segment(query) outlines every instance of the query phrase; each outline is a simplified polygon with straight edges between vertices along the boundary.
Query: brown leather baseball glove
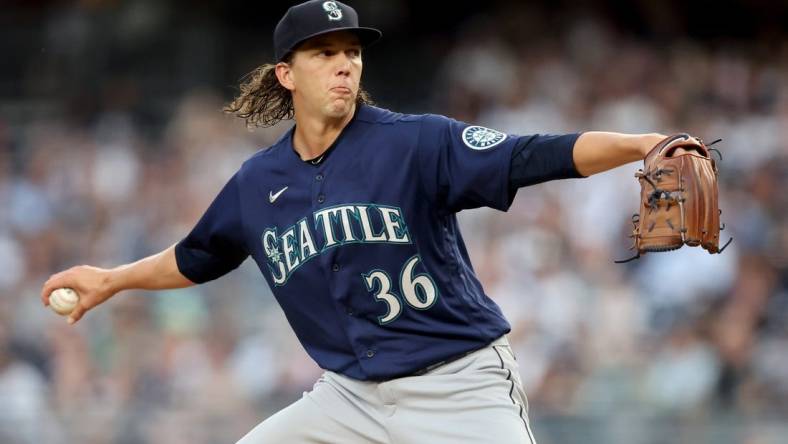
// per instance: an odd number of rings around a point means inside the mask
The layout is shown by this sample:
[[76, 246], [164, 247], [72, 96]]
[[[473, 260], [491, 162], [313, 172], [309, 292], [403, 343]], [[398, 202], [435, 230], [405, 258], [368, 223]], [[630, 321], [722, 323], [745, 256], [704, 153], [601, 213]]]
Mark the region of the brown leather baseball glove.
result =
[[647, 252], [660, 252], [678, 249], [684, 245], [700, 246], [711, 253], [721, 253], [731, 241], [719, 249], [719, 235], [724, 226], [720, 226], [720, 211], [718, 207], [718, 172], [716, 162], [710, 155], [711, 151], [720, 152], [708, 147], [699, 139], [685, 134], [677, 134], [665, 138], [648, 153], [644, 160], [644, 168], [634, 173], [641, 185], [641, 196], [640, 213], [632, 215], [634, 244], [632, 248], [638, 252], [633, 258], [614, 262], [623, 263], [636, 259]]

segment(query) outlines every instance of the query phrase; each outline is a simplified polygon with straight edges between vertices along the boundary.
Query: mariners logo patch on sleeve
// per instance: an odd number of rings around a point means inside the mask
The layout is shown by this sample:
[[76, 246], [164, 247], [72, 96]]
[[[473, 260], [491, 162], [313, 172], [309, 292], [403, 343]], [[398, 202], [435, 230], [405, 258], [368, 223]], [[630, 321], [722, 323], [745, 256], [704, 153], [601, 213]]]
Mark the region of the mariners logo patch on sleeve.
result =
[[491, 148], [501, 143], [507, 138], [506, 134], [496, 130], [480, 126], [469, 126], [463, 130], [462, 135], [463, 142], [470, 148], [476, 150], [483, 150]]

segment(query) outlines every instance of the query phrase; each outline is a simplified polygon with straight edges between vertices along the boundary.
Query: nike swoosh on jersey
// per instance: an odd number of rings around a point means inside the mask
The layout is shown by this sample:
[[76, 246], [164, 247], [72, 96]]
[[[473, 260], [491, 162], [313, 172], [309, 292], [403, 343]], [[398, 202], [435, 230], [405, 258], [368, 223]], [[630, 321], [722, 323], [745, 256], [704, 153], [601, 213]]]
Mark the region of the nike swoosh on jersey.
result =
[[269, 199], [270, 203], [274, 203], [282, 193], [288, 189], [288, 186], [285, 187], [274, 194], [270, 191], [269, 192]]

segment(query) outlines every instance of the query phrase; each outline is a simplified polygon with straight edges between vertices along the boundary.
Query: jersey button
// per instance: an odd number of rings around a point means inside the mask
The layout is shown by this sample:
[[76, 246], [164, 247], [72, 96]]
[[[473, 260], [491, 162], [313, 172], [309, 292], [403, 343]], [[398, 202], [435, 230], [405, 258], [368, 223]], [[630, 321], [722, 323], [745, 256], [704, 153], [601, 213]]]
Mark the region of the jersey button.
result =
[[317, 197], [318, 204], [319, 203], [323, 203], [325, 200], [325, 196], [321, 194]]
[[375, 353], [375, 351], [373, 350], [367, 350], [366, 355], [367, 358], [371, 358], [374, 357]]
[[315, 176], [315, 180], [320, 181], [322, 181], [324, 177], [322, 174], [318, 174]]
[[337, 265], [336, 263], [332, 265], [332, 271], [337, 272], [338, 272], [340, 268], [338, 264]]

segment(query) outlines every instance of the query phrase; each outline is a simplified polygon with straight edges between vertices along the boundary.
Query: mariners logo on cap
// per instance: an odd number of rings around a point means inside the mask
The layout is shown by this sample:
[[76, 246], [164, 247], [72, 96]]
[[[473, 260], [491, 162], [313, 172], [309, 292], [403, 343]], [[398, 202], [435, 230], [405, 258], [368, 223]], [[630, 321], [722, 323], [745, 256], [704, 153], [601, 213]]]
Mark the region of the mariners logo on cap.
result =
[[339, 7], [336, 2], [332, 1], [327, 1], [323, 3], [323, 8], [327, 13], [328, 19], [334, 21], [342, 19], [342, 11]]
[[488, 128], [480, 126], [469, 126], [462, 131], [462, 139], [467, 147], [477, 150], [482, 150], [491, 148], [503, 142], [507, 137], [507, 135], [501, 132]]

